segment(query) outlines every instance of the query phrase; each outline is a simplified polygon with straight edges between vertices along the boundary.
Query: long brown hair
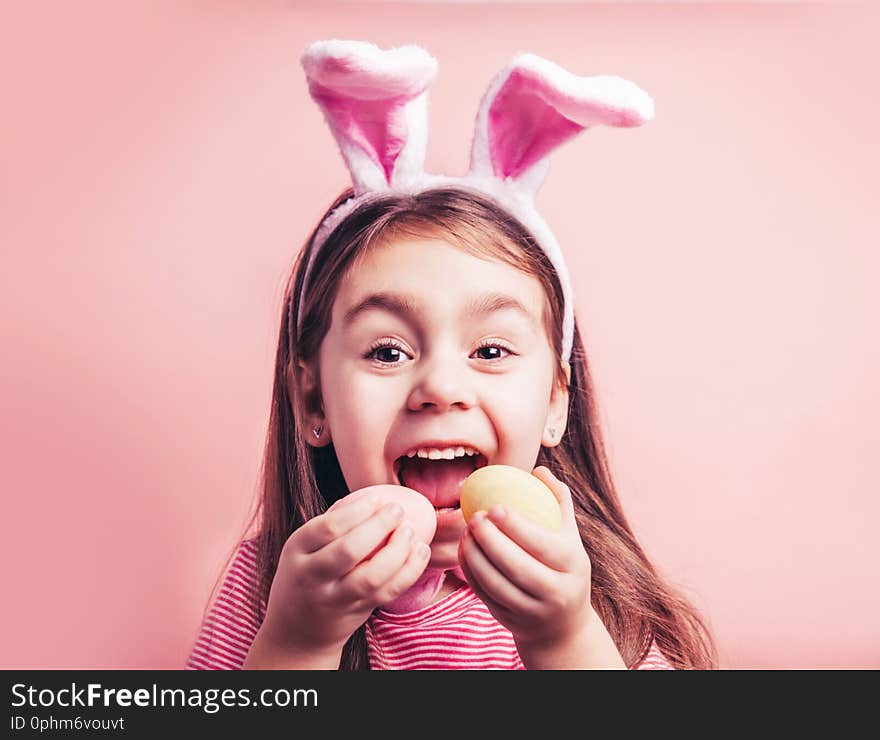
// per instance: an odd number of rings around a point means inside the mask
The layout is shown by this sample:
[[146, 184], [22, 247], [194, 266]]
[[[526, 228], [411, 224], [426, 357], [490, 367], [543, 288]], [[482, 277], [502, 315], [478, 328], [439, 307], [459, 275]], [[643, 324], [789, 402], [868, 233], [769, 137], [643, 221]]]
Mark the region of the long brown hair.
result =
[[[300, 252], [286, 284], [284, 309], [281, 317], [270, 415], [261, 472], [261, 495], [248, 528], [259, 518], [256, 540], [259, 582], [251, 597], [256, 614], [263, 611], [285, 542], [296, 529], [348, 492], [332, 443], [317, 449], [307, 443], [303, 412], [321, 409], [321, 389], [304, 398], [287, 368], [296, 368], [299, 361], [314, 362], [330, 323], [331, 311], [342, 274], [372, 246], [401, 235], [441, 237], [469, 252], [505, 262], [541, 281], [545, 292], [544, 321], [556, 358], [560, 358], [562, 342], [562, 296], [559, 280], [546, 255], [524, 226], [485, 195], [451, 186], [412, 194], [388, 193], [362, 204], [340, 222], [316, 255], [303, 305], [298, 305], [305, 265], [313, 249], [317, 227]], [[653, 639], [676, 668], [717, 669], [717, 652], [707, 624], [682, 593], [663, 580], [638, 543], [620, 505], [605, 454], [587, 358], [579, 329], [575, 322], [570, 383], [557, 359], [556, 382], [569, 385], [568, 423], [560, 445], [550, 448], [541, 447], [536, 464], [548, 467], [572, 492], [577, 523], [592, 566], [591, 600], [628, 667], [642, 662]], [[340, 668], [369, 669], [363, 625], [345, 644]], [[321, 220], [353, 194], [349, 188], [332, 204]]]

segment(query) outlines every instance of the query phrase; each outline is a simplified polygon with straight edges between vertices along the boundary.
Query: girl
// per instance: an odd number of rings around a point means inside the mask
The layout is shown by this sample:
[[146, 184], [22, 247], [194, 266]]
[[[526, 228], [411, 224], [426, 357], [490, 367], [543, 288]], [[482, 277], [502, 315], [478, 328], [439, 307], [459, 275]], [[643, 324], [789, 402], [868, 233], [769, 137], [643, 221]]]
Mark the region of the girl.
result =
[[[650, 98], [628, 81], [607, 77], [580, 78], [534, 55], [519, 55], [491, 84], [478, 113], [469, 173], [461, 179], [425, 174], [426, 92], [437, 62], [416, 46], [384, 51], [370, 44], [334, 41], [314, 43], [302, 58], [311, 90], [340, 146], [354, 183], [330, 206], [302, 250], [287, 283], [277, 354], [257, 535], [242, 541], [194, 646], [186, 668], [715, 668], [718, 662], [710, 633], [697, 611], [660, 577], [637, 542], [622, 510], [604, 454], [587, 361], [573, 309], [571, 287], [560, 247], [534, 207], [534, 194], [546, 173], [548, 153], [590, 125], [636, 126], [654, 115]], [[499, 506], [464, 523], [458, 504], [459, 484], [475, 467], [502, 463], [530, 471], [552, 489], [563, 512], [563, 529], [552, 533]], [[429, 547], [414, 540], [398, 506], [378, 506], [365, 499], [344, 507], [331, 505], [352, 491], [380, 483], [405, 485], [425, 495], [437, 510], [437, 531]]]

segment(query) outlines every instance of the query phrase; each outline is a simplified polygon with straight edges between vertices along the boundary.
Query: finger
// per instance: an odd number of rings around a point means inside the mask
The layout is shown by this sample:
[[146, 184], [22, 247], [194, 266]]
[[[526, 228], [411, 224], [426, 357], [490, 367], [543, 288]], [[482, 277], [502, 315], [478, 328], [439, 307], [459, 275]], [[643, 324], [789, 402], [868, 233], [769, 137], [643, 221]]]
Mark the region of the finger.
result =
[[463, 536], [461, 546], [462, 564], [470, 575], [479, 588], [493, 601], [515, 613], [524, 613], [536, 607], [536, 600], [529, 595], [525, 593], [502, 573], [495, 566], [488, 558], [474, 538], [470, 531]]
[[409, 555], [402, 567], [380, 588], [375, 597], [375, 602], [380, 605], [386, 604], [402, 595], [408, 589], [415, 584], [427, 567], [431, 550], [427, 544], [414, 540], [411, 543]]
[[555, 476], [546, 466], [538, 466], [533, 470], [533, 474], [547, 486], [555, 496], [560, 507], [562, 518], [563, 528], [573, 529], [577, 529], [571, 492], [569, 487]]
[[469, 587], [488, 608], [498, 621], [505, 625], [512, 623], [510, 612], [492, 599], [489, 596], [481, 586], [478, 581], [465, 562], [463, 557], [460, 556], [460, 568], [467, 582]]
[[327, 579], [340, 578], [351, 571], [360, 563], [380, 548], [401, 520], [403, 515], [402, 508], [396, 504], [391, 504], [382, 507], [372, 515], [339, 538], [331, 542], [312, 554], [309, 564], [312, 573]]
[[482, 587], [467, 562], [463, 552], [465, 540], [470, 536], [467, 534], [461, 538], [459, 545], [459, 554], [460, 568], [464, 575], [469, 586], [480, 599], [488, 605], [491, 605], [492, 609], [500, 609], [501, 607], [493, 601]]
[[324, 513], [309, 520], [296, 531], [298, 550], [305, 553], [317, 551], [329, 543], [338, 539], [364, 521], [376, 511], [380, 504], [375, 499], [370, 497], [363, 497], [344, 506], [337, 506], [338, 502]]
[[494, 505], [487, 514], [489, 521], [496, 526], [498, 530], [515, 543], [531, 557], [554, 571], [565, 572], [571, 564], [570, 546], [565, 544], [568, 537], [561, 532], [551, 530], [528, 519], [512, 509], [499, 505]]
[[489, 519], [484, 512], [476, 512], [470, 522], [471, 533], [482, 551], [495, 567], [499, 571], [511, 582], [525, 593], [539, 600], [543, 598], [556, 587], [555, 580], [559, 572], [547, 567], [543, 562], [535, 558]]
[[409, 525], [401, 525], [395, 529], [387, 543], [378, 550], [374, 556], [358, 565], [339, 581], [337, 591], [350, 601], [359, 600], [375, 596], [378, 592], [403, 566], [410, 554], [413, 546], [413, 531]]

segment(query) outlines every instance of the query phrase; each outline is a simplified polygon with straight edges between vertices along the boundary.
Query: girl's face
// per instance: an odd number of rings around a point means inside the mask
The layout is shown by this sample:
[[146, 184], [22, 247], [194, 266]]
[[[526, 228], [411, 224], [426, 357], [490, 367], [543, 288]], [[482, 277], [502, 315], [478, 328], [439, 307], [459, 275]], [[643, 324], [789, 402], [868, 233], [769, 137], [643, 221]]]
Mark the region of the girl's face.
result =
[[[324, 425], [320, 440], [309, 434], [311, 444], [324, 445], [332, 442], [349, 491], [380, 483], [399, 483], [395, 463], [409, 452], [420, 447], [470, 446], [483, 454], [488, 464], [506, 464], [532, 472], [541, 445], [554, 446], [560, 441], [566, 422], [568, 392], [554, 384], [555, 357], [541, 319], [546, 296], [539, 281], [502, 262], [477, 258], [438, 238], [402, 238], [373, 248], [350, 268], [340, 286], [332, 311], [331, 324], [319, 353], [323, 413], [309, 415], [310, 426]], [[431, 566], [451, 568], [457, 565], [457, 542], [464, 525], [457, 501], [432, 501], [439, 510], [438, 529], [432, 547]], [[314, 384], [314, 369], [305, 367], [304, 384]]]

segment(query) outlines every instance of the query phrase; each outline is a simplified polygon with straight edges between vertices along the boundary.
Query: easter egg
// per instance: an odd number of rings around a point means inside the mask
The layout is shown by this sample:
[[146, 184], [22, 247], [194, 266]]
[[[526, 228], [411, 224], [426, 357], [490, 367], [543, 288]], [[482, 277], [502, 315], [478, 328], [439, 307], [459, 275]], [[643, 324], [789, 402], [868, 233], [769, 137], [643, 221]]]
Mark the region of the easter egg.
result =
[[375, 510], [389, 504], [399, 504], [404, 511], [400, 525], [407, 524], [412, 528], [414, 538], [423, 542], [430, 544], [434, 536], [437, 521], [435, 508], [421, 493], [407, 487], [390, 484], [379, 484], [362, 488], [352, 492], [337, 501], [330, 507], [331, 511], [340, 507], [349, 505], [361, 499], [368, 498], [375, 502]]
[[[330, 510], [349, 505], [363, 498], [368, 498], [374, 501], [376, 510], [387, 504], [397, 503], [404, 509], [401, 524], [407, 524], [412, 528], [414, 539], [430, 544], [434, 536], [437, 522], [436, 511], [424, 495], [407, 487], [389, 484], [380, 484], [362, 488], [350, 493], [334, 503]], [[383, 609], [391, 613], [404, 613], [417, 610], [430, 603], [441, 587], [445, 579], [444, 571], [426, 567], [414, 584], [396, 599], [381, 605]], [[367, 557], [372, 557], [387, 541], [387, 539]]]
[[500, 504], [532, 521], [549, 529], [559, 529], [561, 525], [561, 511], [557, 500], [552, 491], [537, 477], [516, 467], [504, 465], [489, 465], [476, 470], [467, 477], [461, 486], [460, 497], [461, 510], [466, 523], [478, 511], [489, 511], [493, 506]]

